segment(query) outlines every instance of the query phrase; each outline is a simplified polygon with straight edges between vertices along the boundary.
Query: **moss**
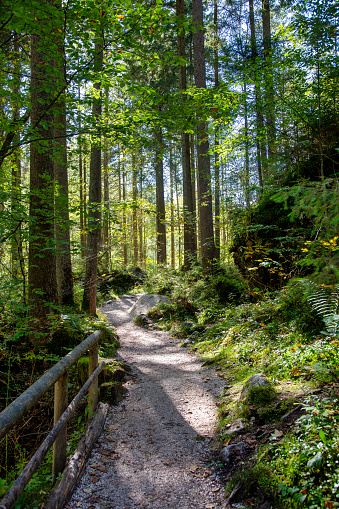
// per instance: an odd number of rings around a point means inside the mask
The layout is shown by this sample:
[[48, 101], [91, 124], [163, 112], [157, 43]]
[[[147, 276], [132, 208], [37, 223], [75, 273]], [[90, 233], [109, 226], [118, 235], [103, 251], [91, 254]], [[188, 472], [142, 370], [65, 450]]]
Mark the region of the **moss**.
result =
[[256, 386], [250, 388], [246, 397], [246, 402], [253, 405], [257, 406], [268, 405], [273, 401], [277, 399], [277, 394], [275, 389], [270, 385], [265, 385], [263, 386]]
[[100, 385], [99, 390], [99, 398], [100, 400], [111, 404], [116, 405], [123, 400], [126, 390], [121, 383], [113, 381], [115, 382], [106, 382]]
[[[120, 382], [124, 380], [125, 374], [125, 370], [123, 365], [117, 361], [110, 362], [106, 364], [102, 372], [100, 373], [98, 381], [99, 385], [103, 383], [115, 381]], [[88, 371], [89, 361], [88, 357], [83, 357], [77, 362], [78, 379], [80, 386], [84, 385], [88, 377]]]

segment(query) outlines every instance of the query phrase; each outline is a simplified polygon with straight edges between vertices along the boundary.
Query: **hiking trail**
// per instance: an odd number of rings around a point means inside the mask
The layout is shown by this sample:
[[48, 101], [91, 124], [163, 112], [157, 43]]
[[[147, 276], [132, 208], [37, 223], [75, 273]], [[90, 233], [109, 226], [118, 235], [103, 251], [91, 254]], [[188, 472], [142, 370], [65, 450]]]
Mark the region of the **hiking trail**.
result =
[[124, 385], [128, 392], [123, 402], [110, 408], [103, 432], [91, 455], [82, 478], [66, 507], [68, 509], [191, 509], [218, 509], [227, 507], [223, 487], [210, 464], [216, 429], [216, 399], [221, 394], [224, 384], [211, 367], [202, 367], [202, 361], [179, 346], [179, 340], [171, 338], [166, 332], [141, 328], [135, 325], [128, 312], [138, 296], [122, 296], [119, 300], [106, 302], [101, 310], [116, 328], [121, 345], [118, 356], [131, 367], [131, 375]]

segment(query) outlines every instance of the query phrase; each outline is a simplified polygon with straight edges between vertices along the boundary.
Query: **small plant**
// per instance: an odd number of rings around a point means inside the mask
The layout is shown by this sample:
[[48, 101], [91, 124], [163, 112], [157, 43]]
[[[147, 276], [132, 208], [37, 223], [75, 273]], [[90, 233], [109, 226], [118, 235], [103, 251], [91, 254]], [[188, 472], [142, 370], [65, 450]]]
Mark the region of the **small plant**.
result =
[[320, 285], [311, 295], [308, 300], [312, 307], [322, 318], [326, 327], [326, 332], [323, 334], [339, 338], [339, 284], [331, 288], [332, 292], [328, 292], [329, 288]]

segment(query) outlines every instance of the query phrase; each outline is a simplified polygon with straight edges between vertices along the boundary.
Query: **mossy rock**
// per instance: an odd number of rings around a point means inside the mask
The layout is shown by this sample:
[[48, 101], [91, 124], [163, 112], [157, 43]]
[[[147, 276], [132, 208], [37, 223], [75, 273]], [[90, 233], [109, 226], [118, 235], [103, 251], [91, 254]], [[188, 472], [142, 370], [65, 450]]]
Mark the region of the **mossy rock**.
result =
[[250, 388], [247, 394], [245, 399], [247, 403], [253, 405], [257, 407], [268, 405], [277, 400], [277, 394], [275, 388], [270, 385], [263, 385], [261, 386], [255, 386]]
[[126, 393], [126, 390], [120, 382], [113, 381], [115, 382], [106, 382], [101, 384], [99, 388], [99, 399], [104, 402], [115, 405], [122, 401]]
[[[117, 361], [112, 361], [106, 364], [102, 372], [100, 373], [98, 381], [99, 385], [109, 382], [121, 382], [124, 380], [126, 371], [124, 365]], [[79, 383], [82, 387], [86, 381], [88, 377], [89, 357], [83, 357], [77, 362], [78, 378]]]

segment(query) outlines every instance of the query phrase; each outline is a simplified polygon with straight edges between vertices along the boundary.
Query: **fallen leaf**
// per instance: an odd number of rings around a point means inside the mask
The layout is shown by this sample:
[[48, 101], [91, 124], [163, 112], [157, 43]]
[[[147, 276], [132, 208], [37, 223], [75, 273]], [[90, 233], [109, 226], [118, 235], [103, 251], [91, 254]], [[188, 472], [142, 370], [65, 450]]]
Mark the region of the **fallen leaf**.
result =
[[215, 504], [206, 504], [205, 509], [214, 509], [215, 508]]
[[271, 436], [271, 437], [276, 439], [281, 437], [282, 435], [283, 437], [283, 432], [279, 430], [275, 429], [275, 430]]
[[111, 451], [110, 451], [107, 449], [102, 448], [97, 451], [97, 452], [102, 455], [109, 456], [111, 455]]
[[217, 493], [220, 489], [220, 487], [212, 487], [212, 490], [211, 491], [215, 493], [216, 491]]
[[119, 428], [119, 426], [117, 425], [109, 425], [107, 428], [108, 431], [118, 430]]
[[91, 483], [96, 483], [100, 480], [99, 479], [98, 477], [93, 477], [91, 481], [93, 482]]
[[190, 469], [191, 472], [193, 472], [197, 471], [200, 467], [198, 466], [191, 466]]
[[90, 497], [89, 502], [93, 504], [96, 503], [100, 503], [101, 500], [100, 497]]
[[100, 466], [100, 465], [96, 467], [96, 469], [104, 473], [107, 473], [107, 469], [103, 466]]
[[[76, 507], [83, 507], [83, 506], [79, 501], [76, 505]], [[85, 491], [85, 490], [84, 489], [84, 491]]]
[[107, 435], [106, 440], [113, 442], [116, 442], [116, 439], [112, 437], [108, 436]]

